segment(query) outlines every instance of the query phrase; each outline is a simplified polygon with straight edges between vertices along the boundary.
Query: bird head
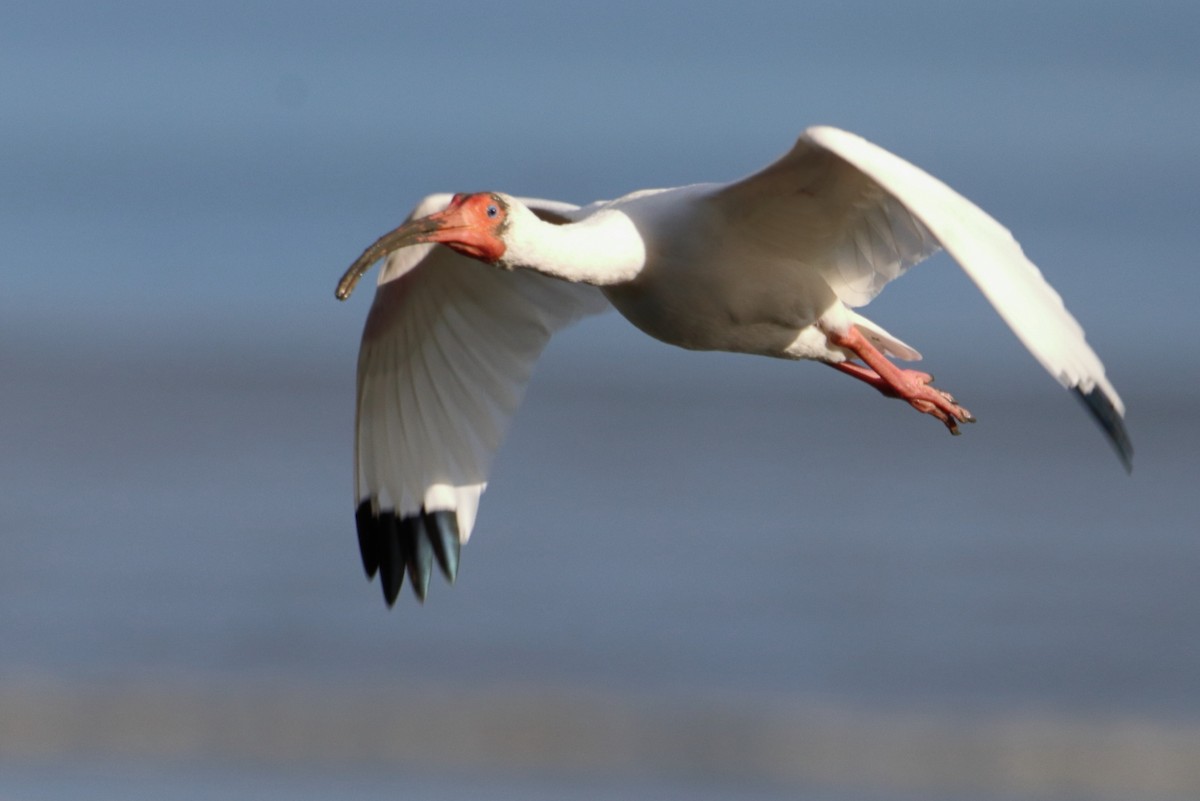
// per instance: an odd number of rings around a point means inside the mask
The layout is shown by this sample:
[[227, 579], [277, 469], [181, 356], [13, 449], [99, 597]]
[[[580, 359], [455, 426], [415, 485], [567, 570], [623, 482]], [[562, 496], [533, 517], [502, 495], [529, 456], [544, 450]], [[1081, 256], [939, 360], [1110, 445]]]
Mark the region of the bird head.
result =
[[363, 253], [347, 271], [339, 283], [335, 296], [344, 300], [349, 296], [357, 282], [374, 263], [400, 248], [423, 243], [436, 243], [443, 244], [462, 254], [490, 264], [495, 264], [503, 257], [507, 248], [504, 236], [513, 202], [502, 194], [487, 192], [469, 194], [456, 194], [445, 209], [407, 222], [381, 237]]

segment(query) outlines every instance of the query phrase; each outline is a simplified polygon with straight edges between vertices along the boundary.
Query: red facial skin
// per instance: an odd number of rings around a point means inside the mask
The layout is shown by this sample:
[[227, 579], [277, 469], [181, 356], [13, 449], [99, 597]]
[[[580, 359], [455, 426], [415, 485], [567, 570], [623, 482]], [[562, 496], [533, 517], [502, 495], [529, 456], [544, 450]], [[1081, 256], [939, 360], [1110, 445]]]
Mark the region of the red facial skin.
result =
[[498, 197], [489, 193], [477, 193], [472, 195], [457, 194], [445, 210], [428, 216], [419, 222], [431, 227], [427, 233], [421, 233], [419, 241], [436, 242], [443, 244], [465, 255], [489, 263], [496, 263], [504, 254], [506, 246], [500, 234], [507, 217], [507, 207]]
[[503, 256], [507, 248], [502, 236], [507, 221], [508, 207], [499, 196], [489, 193], [476, 193], [469, 195], [461, 194], [455, 195], [448, 207], [443, 211], [407, 222], [379, 239], [367, 249], [344, 274], [336, 290], [336, 297], [343, 300], [349, 297], [358, 281], [373, 264], [398, 249], [420, 243], [441, 243], [464, 255], [495, 265]]

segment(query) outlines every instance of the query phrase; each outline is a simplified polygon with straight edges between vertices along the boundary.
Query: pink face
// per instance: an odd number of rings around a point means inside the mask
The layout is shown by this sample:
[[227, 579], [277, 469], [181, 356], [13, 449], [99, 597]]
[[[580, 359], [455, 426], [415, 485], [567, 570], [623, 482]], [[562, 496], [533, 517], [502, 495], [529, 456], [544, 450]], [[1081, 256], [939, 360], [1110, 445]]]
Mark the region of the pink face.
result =
[[460, 253], [485, 262], [494, 263], [502, 257], [507, 248], [501, 234], [507, 220], [508, 208], [501, 198], [491, 193], [460, 194], [455, 195], [445, 210], [426, 217], [423, 222], [430, 226], [431, 230], [423, 236], [423, 241], [442, 243]]
[[445, 210], [422, 218], [410, 220], [377, 240], [349, 268], [338, 285], [336, 296], [341, 299], [347, 298], [362, 275], [378, 260], [399, 249], [419, 243], [441, 243], [467, 256], [489, 263], [497, 263], [503, 256], [507, 248], [503, 237], [508, 219], [508, 206], [500, 196], [492, 193], [456, 194]]

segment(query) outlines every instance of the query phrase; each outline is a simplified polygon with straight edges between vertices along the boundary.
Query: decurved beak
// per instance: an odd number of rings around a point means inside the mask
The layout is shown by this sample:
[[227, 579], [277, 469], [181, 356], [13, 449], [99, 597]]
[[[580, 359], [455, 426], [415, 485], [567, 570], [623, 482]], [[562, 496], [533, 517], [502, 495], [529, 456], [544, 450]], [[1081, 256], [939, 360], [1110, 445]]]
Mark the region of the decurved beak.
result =
[[346, 300], [353, 291], [357, 283], [373, 264], [396, 250], [416, 244], [438, 241], [437, 234], [452, 225], [447, 218], [448, 210], [407, 222], [381, 237], [363, 252], [361, 256], [349, 267], [337, 285], [335, 296], [340, 300]]

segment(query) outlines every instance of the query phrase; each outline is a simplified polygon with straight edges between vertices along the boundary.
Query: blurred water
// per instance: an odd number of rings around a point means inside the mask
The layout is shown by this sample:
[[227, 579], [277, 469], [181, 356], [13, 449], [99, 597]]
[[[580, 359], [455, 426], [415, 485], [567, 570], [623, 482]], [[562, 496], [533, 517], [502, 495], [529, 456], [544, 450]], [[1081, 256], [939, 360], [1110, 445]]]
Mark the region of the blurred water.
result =
[[[807, 9], [764, 3], [747, 15], [715, 4], [648, 12], [618, 2], [584, 17], [547, 3], [493, 8], [215, 4], [188, 9], [136, 3], [13, 8], [0, 34], [0, 149], [0, 367], [0, 710], [45, 709], [44, 740], [0, 719], [0, 794], [20, 799], [123, 796], [144, 781], [148, 798], [350, 794], [342, 761], [322, 766], [315, 746], [281, 750], [311, 764], [309, 776], [199, 741], [162, 763], [151, 749], [104, 745], [119, 730], [154, 732], [154, 688], [196, 694], [199, 708], [262, 682], [300, 687], [314, 702], [349, 687], [376, 698], [444, 692], [450, 725], [429, 741], [450, 742], [475, 724], [458, 692], [494, 697], [600, 693], [589, 709], [629, 708], [632, 728], [688, 743], [698, 724], [670, 703], [699, 714], [730, 702], [747, 717], [656, 773], [654, 752], [586, 781], [549, 759], [513, 772], [487, 759], [427, 766], [381, 750], [354, 779], [361, 798], [403, 785], [412, 797], [776, 797], [858, 798], [1104, 796], [1090, 784], [1018, 782], [937, 778], [920, 759], [875, 765], [882, 782], [845, 790], [819, 759], [714, 768], [705, 747], [754, 758], [740, 731], [822, 739], [831, 731], [811, 709], [851, 710], [866, 754], [899, 753], [867, 735], [890, 724], [947, 748], [1015, 712], [1062, 736], [1135, 788], [1189, 787], [1187, 735], [1200, 720], [1199, 362], [1193, 309], [1200, 64], [1192, 46], [1200, 15], [1188, 4], [1020, 4], [984, 10], [932, 3]], [[342, 306], [330, 298], [341, 268], [425, 191], [490, 187], [583, 201], [640, 187], [733, 177], [763, 164], [809, 122], [834, 122], [870, 135], [948, 180], [1010, 224], [1080, 318], [1129, 405], [1136, 469], [1127, 477], [1079, 407], [1043, 375], [944, 256], [913, 272], [871, 307], [871, 315], [925, 352], [928, 367], [981, 418], [960, 438], [820, 366], [671, 351], [610, 316], [586, 322], [551, 345], [499, 461], [456, 587], [436, 583], [423, 608], [406, 593], [392, 613], [361, 576], [352, 528], [350, 469], [354, 353], [368, 293]], [[1138, 749], [1094, 746], [1127, 722], [1185, 732], [1151, 754], [1178, 783], [1157, 785], [1120, 761]], [[334, 739], [377, 730], [353, 707], [320, 720]], [[183, 714], [159, 726], [174, 737], [190, 730]], [[933, 716], [925, 738], [907, 722], [909, 714]], [[979, 734], [981, 755], [1008, 738]]]
[[[704, 801], [734, 797], [755, 801], [796, 798], [794, 790], [747, 789], [744, 785], [704, 785], [673, 782], [592, 780], [585, 783], [549, 779], [487, 778], [429, 773], [397, 777], [360, 771], [352, 774], [292, 770], [276, 773], [259, 769], [223, 768], [219, 771], [106, 764], [70, 768], [50, 776], [26, 769], [13, 772], [5, 783], [15, 798], [31, 801], [84, 797], [98, 801], [136, 801], [168, 798], [184, 800], [234, 797], [247, 800], [286, 798], [300, 800], [337, 798], [352, 801], [403, 798], [423, 799], [427, 801], [467, 801], [480, 798], [529, 801], [553, 801], [582, 792], [595, 801], [604, 801], [643, 797], [672, 801]], [[939, 801], [948, 797], [863, 791], [848, 793], [818, 786], [807, 788], [805, 797], [823, 801]], [[1017, 796], [973, 796], [974, 801], [1009, 801]]]
[[[1200, 611], [1193, 462], [1197, 426], [1165, 424], [1187, 418], [1188, 401], [1133, 394], [1139, 466], [1126, 477], [1078, 406], [1032, 368], [1019, 379], [1044, 393], [998, 386], [971, 366], [956, 366], [982, 421], [959, 439], [815, 366], [656, 353], [642, 365], [581, 364], [570, 342], [550, 353], [503, 453], [457, 588], [436, 585], [424, 609], [408, 598], [390, 615], [356, 569], [347, 482], [349, 377], [345, 365], [316, 362], [305, 371], [170, 363], [88, 365], [71, 356], [54, 366], [22, 365], [23, 382], [5, 386], [4, 408], [21, 411], [21, 425], [7, 436], [3, 629], [4, 669], [102, 678], [163, 669], [454, 677], [468, 682], [536, 675], [663, 689], [745, 686], [890, 699], [1034, 700], [1076, 706], [1199, 713]], [[670, 379], [653, 373], [671, 363]]]

